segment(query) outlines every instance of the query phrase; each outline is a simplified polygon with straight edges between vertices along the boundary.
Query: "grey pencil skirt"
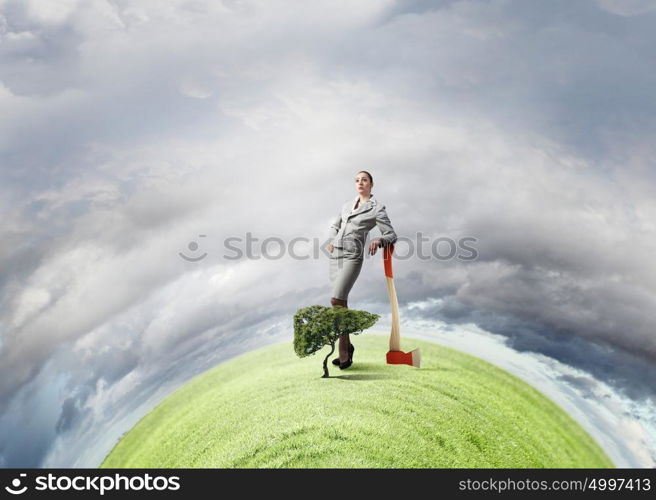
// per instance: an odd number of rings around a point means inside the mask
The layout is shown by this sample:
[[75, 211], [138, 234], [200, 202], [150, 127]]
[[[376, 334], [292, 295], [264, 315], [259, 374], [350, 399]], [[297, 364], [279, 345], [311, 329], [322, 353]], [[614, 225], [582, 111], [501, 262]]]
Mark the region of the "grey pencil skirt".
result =
[[363, 258], [360, 252], [344, 252], [343, 247], [335, 247], [329, 258], [329, 275], [332, 288], [332, 297], [343, 300], [347, 300], [348, 295], [356, 280], [361, 270], [363, 262]]

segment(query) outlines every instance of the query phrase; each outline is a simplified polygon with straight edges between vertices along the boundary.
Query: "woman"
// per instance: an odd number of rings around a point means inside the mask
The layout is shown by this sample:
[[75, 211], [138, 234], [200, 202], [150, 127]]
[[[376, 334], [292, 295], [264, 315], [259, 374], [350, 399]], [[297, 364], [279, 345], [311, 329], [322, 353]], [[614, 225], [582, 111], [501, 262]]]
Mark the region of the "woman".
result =
[[[371, 192], [373, 181], [371, 174], [365, 171], [359, 171], [355, 178], [355, 185], [358, 196], [352, 201], [348, 201], [343, 205], [339, 215], [332, 222], [330, 228], [331, 241], [326, 248], [331, 253], [329, 273], [332, 286], [332, 294], [331, 303], [333, 307], [347, 307], [348, 295], [360, 272], [363, 263], [365, 240], [370, 230], [377, 225], [382, 235], [370, 242], [368, 249], [370, 255], [374, 255], [379, 247], [393, 243], [398, 239], [385, 210], [385, 206], [374, 198]], [[340, 369], [348, 368], [352, 363], [354, 348], [350, 342], [349, 335], [342, 335], [339, 339], [339, 358], [332, 361], [334, 365], [339, 365]]]

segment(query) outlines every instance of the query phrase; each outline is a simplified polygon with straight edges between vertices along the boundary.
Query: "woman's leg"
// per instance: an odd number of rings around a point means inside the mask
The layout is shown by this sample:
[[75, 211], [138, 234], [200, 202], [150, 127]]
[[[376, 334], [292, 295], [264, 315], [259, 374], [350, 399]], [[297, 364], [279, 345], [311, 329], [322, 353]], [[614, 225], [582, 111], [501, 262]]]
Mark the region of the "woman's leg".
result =
[[[346, 362], [349, 358], [349, 349], [350, 341], [348, 333], [347, 335], [341, 335], [339, 338], [339, 358], [342, 363]], [[338, 299], [333, 297], [331, 299], [331, 303], [333, 307], [347, 307], [347, 300]]]

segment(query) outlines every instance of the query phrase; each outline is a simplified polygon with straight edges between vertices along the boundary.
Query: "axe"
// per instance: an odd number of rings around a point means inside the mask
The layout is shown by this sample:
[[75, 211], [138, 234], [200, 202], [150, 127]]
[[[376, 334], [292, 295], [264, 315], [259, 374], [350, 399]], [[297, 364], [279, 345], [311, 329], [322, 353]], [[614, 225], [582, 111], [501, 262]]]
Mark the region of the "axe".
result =
[[392, 255], [394, 244], [384, 246], [383, 252], [384, 267], [387, 285], [387, 289], [392, 312], [392, 325], [389, 346], [389, 350], [386, 356], [387, 364], [406, 364], [411, 366], [420, 367], [421, 362], [420, 349], [416, 349], [407, 353], [400, 350], [400, 331], [398, 305], [396, 293], [393, 280], [392, 265]]

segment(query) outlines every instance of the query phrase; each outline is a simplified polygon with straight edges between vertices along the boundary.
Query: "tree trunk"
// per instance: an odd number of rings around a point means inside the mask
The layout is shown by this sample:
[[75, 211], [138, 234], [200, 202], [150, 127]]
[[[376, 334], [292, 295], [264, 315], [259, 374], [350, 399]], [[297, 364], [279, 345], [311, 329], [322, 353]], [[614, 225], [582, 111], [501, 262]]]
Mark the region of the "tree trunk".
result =
[[327, 361], [329, 357], [333, 354], [335, 346], [335, 342], [334, 339], [331, 343], [331, 349], [327, 356], [325, 358], [323, 362], [323, 367], [324, 373], [322, 377], [323, 378], [329, 378], [329, 374], [327, 365]]

